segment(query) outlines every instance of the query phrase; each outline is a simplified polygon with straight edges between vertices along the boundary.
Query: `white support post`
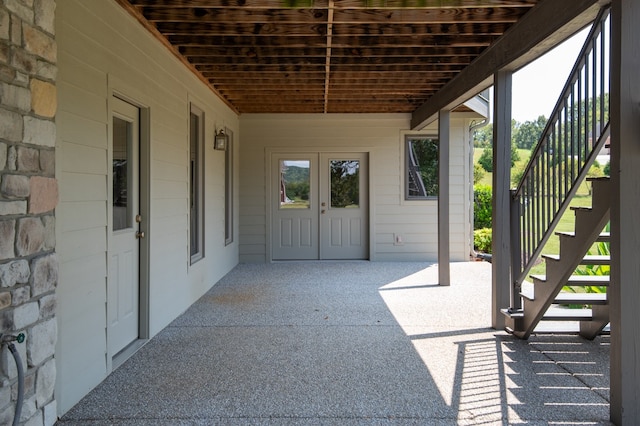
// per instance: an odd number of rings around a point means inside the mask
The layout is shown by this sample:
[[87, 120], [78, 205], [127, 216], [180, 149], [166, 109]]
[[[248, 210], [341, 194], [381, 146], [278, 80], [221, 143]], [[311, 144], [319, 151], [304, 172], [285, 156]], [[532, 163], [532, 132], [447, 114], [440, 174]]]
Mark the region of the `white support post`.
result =
[[449, 176], [450, 138], [450, 110], [441, 110], [439, 113], [438, 129], [439, 135], [439, 158], [438, 162], [439, 166], [438, 195], [438, 263], [439, 285], [444, 286], [450, 286], [450, 236], [449, 232], [450, 226], [449, 204], [450, 200]]
[[640, 51], [637, 44], [640, 39], [640, 2], [633, 0], [614, 0], [612, 4], [611, 93], [611, 178], [613, 189], [611, 211], [611, 284], [609, 289], [611, 332], [610, 373], [610, 419], [616, 425], [636, 425], [640, 416], [640, 262], [640, 229], [638, 215], [640, 208], [640, 123], [640, 80], [637, 73], [640, 68]]
[[493, 145], [492, 206], [492, 327], [498, 329], [504, 328], [506, 324], [506, 319], [499, 310], [509, 307], [511, 282], [510, 273], [511, 258], [510, 241], [510, 191], [511, 145], [511, 113], [512, 71], [501, 70], [494, 75], [494, 112]]

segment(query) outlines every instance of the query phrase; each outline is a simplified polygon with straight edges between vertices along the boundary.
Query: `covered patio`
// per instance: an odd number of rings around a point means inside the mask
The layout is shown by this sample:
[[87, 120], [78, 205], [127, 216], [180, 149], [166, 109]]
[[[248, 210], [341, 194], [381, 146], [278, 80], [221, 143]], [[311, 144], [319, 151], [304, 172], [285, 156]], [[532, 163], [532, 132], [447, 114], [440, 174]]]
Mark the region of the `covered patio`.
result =
[[609, 424], [609, 336], [601, 336], [590, 342], [576, 335], [534, 334], [527, 342], [490, 327], [491, 267], [488, 263], [452, 263], [451, 286], [439, 286], [437, 263], [364, 262], [289, 262], [266, 264], [241, 264], [219, 281], [210, 291], [132, 356], [60, 420], [60, 425], [263, 424]]

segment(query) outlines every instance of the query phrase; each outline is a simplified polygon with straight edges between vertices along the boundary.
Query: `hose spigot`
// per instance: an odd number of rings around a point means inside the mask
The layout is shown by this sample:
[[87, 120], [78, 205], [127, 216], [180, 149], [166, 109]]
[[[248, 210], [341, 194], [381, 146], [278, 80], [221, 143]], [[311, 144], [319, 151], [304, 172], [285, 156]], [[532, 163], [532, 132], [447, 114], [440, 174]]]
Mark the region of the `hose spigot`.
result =
[[23, 333], [19, 333], [18, 335], [2, 334], [0, 334], [0, 344], [6, 344], [12, 342], [23, 343], [25, 339], [25, 334]]

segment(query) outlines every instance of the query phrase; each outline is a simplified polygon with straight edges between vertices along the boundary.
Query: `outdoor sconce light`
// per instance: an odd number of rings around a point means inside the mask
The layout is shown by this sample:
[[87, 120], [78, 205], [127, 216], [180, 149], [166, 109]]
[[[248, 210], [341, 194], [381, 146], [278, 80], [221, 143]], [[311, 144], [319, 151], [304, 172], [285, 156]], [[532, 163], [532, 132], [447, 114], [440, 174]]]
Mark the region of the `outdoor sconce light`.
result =
[[218, 133], [215, 135], [214, 140], [214, 149], [223, 151], [226, 150], [227, 145], [228, 141], [228, 136], [225, 134], [223, 129], [220, 129]]

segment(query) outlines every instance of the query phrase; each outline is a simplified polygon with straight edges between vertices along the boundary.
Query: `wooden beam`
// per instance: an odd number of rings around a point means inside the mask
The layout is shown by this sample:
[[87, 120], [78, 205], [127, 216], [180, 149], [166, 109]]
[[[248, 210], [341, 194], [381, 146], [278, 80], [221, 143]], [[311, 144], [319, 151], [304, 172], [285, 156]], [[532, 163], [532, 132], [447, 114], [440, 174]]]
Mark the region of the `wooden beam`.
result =
[[611, 339], [610, 366], [610, 415], [612, 423], [618, 425], [637, 425], [640, 418], [640, 310], [638, 304], [640, 300], [640, 267], [638, 261], [640, 257], [640, 228], [638, 218], [640, 207], [640, 144], [640, 81], [637, 74], [640, 67], [640, 52], [637, 47], [640, 36], [640, 3], [635, 0], [614, 0], [612, 4], [611, 93], [611, 176], [613, 191], [611, 210], [611, 271], [610, 300]]
[[[400, 8], [411, 9], [415, 6], [422, 8], [471, 8], [475, 9], [500, 6], [511, 7], [530, 7], [538, 0], [446, 0], [446, 3], [441, 0], [422, 0], [418, 1], [396, 0], [389, 0], [370, 2], [359, 0], [340, 0], [336, 7], [342, 9], [372, 9], [374, 4], [376, 9], [395, 9]], [[217, 9], [233, 8], [252, 9], [274, 9], [281, 8], [288, 3], [292, 4], [291, 8], [326, 8], [328, 0], [305, 0], [294, 2], [289, 2], [281, 0], [245, 0], [241, 1], [242, 6], [234, 6], [232, 2], [225, 0], [131, 0], [132, 4], [140, 6], [166, 7], [173, 8], [178, 7], [191, 8], [195, 7]]]
[[450, 110], [439, 110], [438, 133], [438, 176], [438, 271], [439, 277], [438, 282], [440, 286], [450, 286], [450, 209], [449, 205], [450, 201], [450, 181], [449, 177], [450, 169], [450, 153], [451, 135]]
[[[411, 25], [392, 23], [360, 25], [344, 23], [334, 25], [334, 35], [343, 37], [348, 36], [357, 37], [362, 36], [383, 37], [408, 37], [425, 36], [432, 37], [436, 36], [453, 37], [500, 36], [513, 24], [509, 22], [467, 22], [416, 24]], [[276, 25], [270, 23], [256, 24], [225, 22], [210, 22], [204, 25], [194, 22], [202, 33], [189, 32], [187, 24], [163, 21], [164, 29], [181, 29], [184, 35], [176, 36], [175, 44], [191, 44], [199, 42], [199, 38], [217, 36], [248, 36], [253, 37], [304, 36], [313, 37], [325, 35], [326, 27], [321, 25], [283, 23]]]
[[331, 77], [332, 46], [333, 29], [334, 9], [335, 4], [334, 0], [329, 0], [329, 6], [327, 20], [327, 28], [326, 32], [327, 36], [326, 48], [325, 69], [324, 98], [324, 113], [326, 114], [328, 111]]
[[414, 112], [411, 121], [411, 129], [419, 129], [435, 120], [437, 112], [443, 109], [452, 109], [493, 84], [493, 75], [497, 70], [505, 69], [514, 71], [539, 57], [572, 35], [595, 19], [602, 3], [609, 3], [605, 0], [565, 0], [563, 1], [543, 1], [533, 8], [517, 23], [463, 71], [428, 101]]
[[495, 82], [493, 144], [492, 204], [492, 304], [491, 311], [493, 328], [502, 329], [506, 326], [506, 319], [499, 310], [510, 307], [510, 294], [511, 276], [510, 271], [511, 261], [510, 238], [510, 193], [511, 143], [512, 72], [503, 70], [496, 73]]
[[390, 22], [408, 24], [439, 23], [474, 22], [516, 22], [522, 13], [522, 9], [509, 7], [477, 8], [470, 14], [469, 9], [463, 8], [439, 8], [404, 9], [400, 8], [394, 10], [382, 9], [337, 9], [334, 17], [336, 23], [378, 24]]

